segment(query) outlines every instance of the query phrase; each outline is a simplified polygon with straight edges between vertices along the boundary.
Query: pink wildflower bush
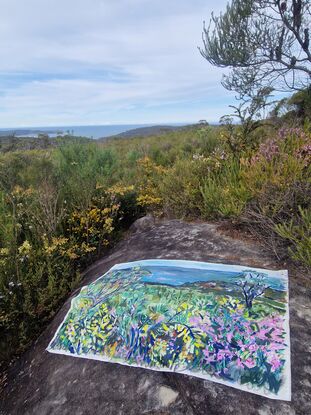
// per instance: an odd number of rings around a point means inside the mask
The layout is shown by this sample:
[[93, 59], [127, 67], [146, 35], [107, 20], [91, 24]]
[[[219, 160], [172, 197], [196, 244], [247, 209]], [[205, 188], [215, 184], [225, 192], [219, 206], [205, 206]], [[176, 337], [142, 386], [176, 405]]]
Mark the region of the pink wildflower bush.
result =
[[243, 379], [258, 384], [258, 377], [261, 378], [260, 384], [265, 384], [272, 385], [272, 389], [277, 391], [279, 387], [281, 379], [281, 373], [285, 362], [284, 355], [284, 351], [286, 347], [285, 340], [284, 321], [283, 317], [276, 315], [263, 318], [257, 321], [253, 321], [245, 318], [243, 310], [237, 310], [232, 314], [223, 308], [218, 316], [213, 318], [209, 324], [204, 321], [204, 318], [196, 317], [191, 317], [190, 322], [194, 330], [198, 328], [201, 332], [207, 347], [203, 348], [202, 364], [206, 371], [217, 377], [235, 380], [238, 376], [243, 384]]
[[267, 162], [271, 162], [278, 157], [286, 157], [286, 155], [292, 155], [302, 160], [307, 165], [309, 164], [311, 157], [311, 137], [309, 133], [300, 128], [281, 128], [275, 136], [261, 143], [256, 153], [251, 158], [251, 166], [261, 160], [265, 160]]

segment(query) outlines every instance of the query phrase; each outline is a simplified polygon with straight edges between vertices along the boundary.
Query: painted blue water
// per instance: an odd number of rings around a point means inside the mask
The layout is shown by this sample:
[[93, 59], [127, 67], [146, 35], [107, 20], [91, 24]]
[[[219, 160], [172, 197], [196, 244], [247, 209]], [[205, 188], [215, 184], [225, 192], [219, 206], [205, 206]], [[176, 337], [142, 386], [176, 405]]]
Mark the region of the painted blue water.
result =
[[[175, 286], [180, 286], [187, 283], [204, 282], [216, 282], [235, 283], [241, 276], [241, 272], [232, 272], [208, 269], [210, 270], [195, 268], [187, 268], [175, 266], [150, 266], [149, 265], [141, 267], [151, 273], [143, 277], [142, 281], [148, 283], [152, 283], [165, 284]], [[283, 282], [278, 278], [270, 276], [267, 273], [265, 283], [267, 284], [272, 288], [278, 290], [284, 290], [285, 288]]]
[[198, 269], [192, 268], [188, 268], [165, 266], [152, 266], [148, 267], [142, 267], [152, 273], [151, 274], [143, 278], [143, 282], [156, 282], [168, 284], [172, 285], [177, 286], [187, 283], [202, 282], [214, 281], [225, 282], [232, 282], [232, 278], [237, 278], [239, 274], [234, 272], [228, 272], [208, 270], [209, 271]]

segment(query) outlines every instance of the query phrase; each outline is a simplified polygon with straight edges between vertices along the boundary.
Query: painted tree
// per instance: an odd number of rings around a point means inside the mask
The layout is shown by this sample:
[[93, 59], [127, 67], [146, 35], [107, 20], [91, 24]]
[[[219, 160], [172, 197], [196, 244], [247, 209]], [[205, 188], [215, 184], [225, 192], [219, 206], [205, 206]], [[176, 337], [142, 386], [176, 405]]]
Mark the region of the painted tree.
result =
[[232, 68], [231, 73], [223, 78], [223, 84], [226, 89], [237, 92], [241, 96], [251, 96], [253, 92], [267, 86], [280, 90], [301, 90], [310, 85], [311, 77], [311, 56], [310, 41], [311, 7], [310, 0], [233, 0], [227, 6], [226, 11], [217, 17], [212, 15], [209, 26], [203, 28], [203, 46], [200, 50], [202, 56], [215, 66]]
[[248, 309], [252, 309], [254, 299], [262, 295], [269, 286], [266, 282], [266, 278], [265, 274], [254, 271], [244, 271], [240, 279], [236, 283], [240, 288], [243, 294], [246, 305]]

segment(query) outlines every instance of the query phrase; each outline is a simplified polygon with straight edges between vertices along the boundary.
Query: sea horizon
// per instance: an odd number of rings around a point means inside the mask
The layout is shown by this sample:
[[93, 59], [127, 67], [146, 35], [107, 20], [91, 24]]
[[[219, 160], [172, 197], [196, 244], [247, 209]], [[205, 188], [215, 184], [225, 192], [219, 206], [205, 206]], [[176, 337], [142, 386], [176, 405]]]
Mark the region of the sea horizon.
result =
[[36, 137], [40, 133], [47, 133], [51, 137], [56, 137], [60, 133], [64, 134], [68, 133], [71, 135], [79, 137], [80, 136], [96, 139], [107, 137], [119, 134], [133, 129], [156, 126], [185, 126], [193, 123], [176, 123], [172, 122], [170, 123], [153, 123], [131, 124], [115, 124], [93, 125], [82, 125], [60, 126], [49, 126], [29, 127], [25, 127], [9, 128], [11, 127], [0, 128], [0, 135], [5, 135], [2, 133], [13, 134], [17, 137]]

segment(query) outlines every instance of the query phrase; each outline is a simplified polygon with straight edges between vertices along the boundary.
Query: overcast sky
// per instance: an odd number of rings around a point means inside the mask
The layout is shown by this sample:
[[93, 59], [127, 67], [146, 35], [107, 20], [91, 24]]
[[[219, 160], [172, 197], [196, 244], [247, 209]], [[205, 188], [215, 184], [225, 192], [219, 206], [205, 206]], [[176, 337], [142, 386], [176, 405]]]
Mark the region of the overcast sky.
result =
[[189, 122], [205, 119], [209, 121], [216, 121], [228, 111], [227, 106], [235, 100], [220, 84], [223, 71], [212, 66], [201, 57], [197, 48], [201, 43], [203, 20], [208, 21], [213, 10], [217, 13], [224, 8], [227, 1], [197, 0], [0, 0], [0, 127], [71, 125]]

